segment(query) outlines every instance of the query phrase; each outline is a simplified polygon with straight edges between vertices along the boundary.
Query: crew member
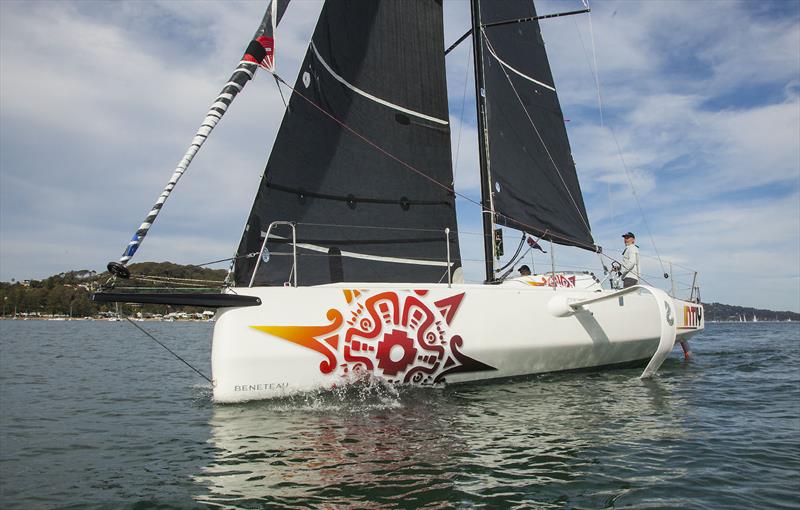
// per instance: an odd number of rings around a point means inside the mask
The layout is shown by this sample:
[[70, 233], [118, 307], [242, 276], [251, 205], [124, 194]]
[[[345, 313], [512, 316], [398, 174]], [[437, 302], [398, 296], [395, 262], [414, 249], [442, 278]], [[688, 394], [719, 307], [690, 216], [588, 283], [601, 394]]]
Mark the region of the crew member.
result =
[[635, 243], [635, 236], [632, 232], [628, 232], [622, 235], [626, 246], [622, 254], [623, 256], [620, 273], [623, 283], [623, 288], [627, 288], [638, 284], [640, 274], [639, 257], [639, 252], [638, 247]]
[[531, 274], [530, 268], [526, 265], [522, 265], [519, 269], [520, 276], [530, 276]]

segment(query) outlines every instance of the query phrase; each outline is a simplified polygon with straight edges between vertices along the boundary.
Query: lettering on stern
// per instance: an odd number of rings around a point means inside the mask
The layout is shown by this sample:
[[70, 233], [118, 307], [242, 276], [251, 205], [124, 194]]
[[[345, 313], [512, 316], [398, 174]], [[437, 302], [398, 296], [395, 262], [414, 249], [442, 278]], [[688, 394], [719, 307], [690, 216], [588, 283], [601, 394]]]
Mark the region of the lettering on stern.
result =
[[272, 383], [250, 384], [234, 385], [234, 391], [237, 392], [265, 391], [274, 390], [284, 390], [288, 388], [289, 384], [288, 382], [283, 382], [279, 383]]

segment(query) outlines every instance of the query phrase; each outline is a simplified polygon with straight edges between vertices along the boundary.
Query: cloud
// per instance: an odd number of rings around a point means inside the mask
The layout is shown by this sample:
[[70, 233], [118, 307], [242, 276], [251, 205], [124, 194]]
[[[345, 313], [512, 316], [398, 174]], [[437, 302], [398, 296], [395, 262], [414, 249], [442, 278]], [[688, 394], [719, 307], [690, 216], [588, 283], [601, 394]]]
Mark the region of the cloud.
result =
[[[177, 9], [174, 2], [155, 3], [133, 2], [110, 5], [60, 2], [2, 2], [0, 70], [2, 197], [2, 278], [44, 276], [71, 267], [100, 267], [119, 253], [160, 192], [183, 153], [210, 104], [233, 70], [260, 18], [262, 6], [251, 2], [224, 8], [221, 4], [197, 3], [193, 9]], [[190, 231], [207, 238], [199, 245], [219, 256], [229, 256], [235, 246], [284, 108], [271, 77], [261, 76], [249, 84], [198, 156], [168, 203], [141, 252], [147, 257], [160, 236], [171, 239]], [[280, 40], [278, 68], [294, 76], [321, 3], [301, 2], [284, 19], [295, 27]], [[194, 261], [194, 256], [170, 244], [160, 257], [186, 262]], [[21, 258], [14, 247], [34, 245], [38, 241], [43, 247]], [[54, 252], [48, 244], [57, 241], [63, 249]], [[221, 238], [227, 243], [223, 251], [214, 240]], [[95, 251], [82, 249], [90, 238]], [[163, 25], [166, 18], [174, 24], [165, 31]], [[90, 234], [93, 224], [102, 227]]]

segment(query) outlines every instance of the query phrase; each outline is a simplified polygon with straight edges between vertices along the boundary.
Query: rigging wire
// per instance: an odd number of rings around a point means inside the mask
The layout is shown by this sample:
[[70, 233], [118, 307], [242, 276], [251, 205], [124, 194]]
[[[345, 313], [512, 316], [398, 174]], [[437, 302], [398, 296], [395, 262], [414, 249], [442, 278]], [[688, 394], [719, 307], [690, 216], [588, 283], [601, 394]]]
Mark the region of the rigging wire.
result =
[[524, 245], [527, 235], [524, 231], [518, 246], [514, 254], [511, 256], [509, 261], [505, 265], [498, 269], [495, 269], [495, 272], [498, 273], [506, 269], [513, 264], [520, 253]]
[[217, 287], [155, 287], [145, 286], [147, 287], [139, 286], [128, 286], [124, 287], [113, 287], [117, 290], [133, 290], [140, 291], [144, 290], [148, 291], [159, 290], [182, 291], [198, 291], [202, 290], [217, 291], [221, 288]]
[[[144, 282], [148, 282], [154, 284], [171, 285], [171, 282], [167, 281], [151, 279], [144, 277], [133, 277], [128, 280], [135, 280]], [[179, 283], [175, 283], [175, 285], [184, 285], [188, 288], [198, 289], [207, 287], [203, 284]], [[148, 290], [151, 288], [147, 285], [135, 287], [142, 290]]]
[[[281, 77], [275, 73], [276, 78], [286, 87], [299, 97], [357, 138], [407, 169], [415, 173], [440, 188], [479, 207], [483, 213], [492, 213], [496, 216], [510, 221], [534, 232], [546, 232], [546, 230], [522, 222], [502, 213], [493, 212], [486, 208], [478, 201], [464, 194], [457, 191], [452, 187], [440, 182], [434, 178], [391, 153], [356, 130], [293, 87]], [[557, 238], [579, 247], [592, 251], [597, 251], [599, 247], [595, 245], [591, 245], [566, 236], [550, 233], [550, 237]]]
[[[577, 215], [590, 234], [592, 229], [590, 228], [569, 188], [566, 183], [561, 172], [553, 158], [530, 114], [524, 104], [504, 65], [501, 65], [500, 68], [503, 72], [527, 118], [547, 154], [569, 197], [578, 214]], [[486, 42], [491, 54], [500, 62], [500, 60], [483, 28], [481, 28], [481, 34]]]
[[[116, 288], [120, 290], [124, 289], [151, 290], [217, 290], [225, 286], [227, 280], [216, 280], [193, 279], [165, 276], [140, 274], [136, 276], [132, 274], [128, 279], [157, 283], [169, 284], [172, 282], [181, 283], [188, 286], [187, 288], [165, 287], [116, 287], [116, 276], [112, 276], [103, 286], [105, 288]], [[222, 262], [233, 261], [244, 258], [252, 258], [258, 256], [259, 252], [252, 252], [243, 255], [225, 258], [197, 264], [189, 264], [190, 267], [201, 267]], [[219, 287], [202, 287], [203, 283], [219, 284]]]
[[[599, 123], [602, 130], [604, 123], [602, 105], [600, 97], [600, 92], [598, 75], [596, 65], [596, 56], [593, 43], [593, 55], [595, 55], [595, 64], [593, 66], [585, 45], [577, 20], [573, 19], [574, 24], [587, 64], [596, 86], [598, 97], [598, 101]], [[606, 184], [608, 201], [610, 212], [610, 217], [613, 223], [617, 223], [617, 218], [612, 197], [611, 187], [611, 183], [610, 179], [606, 179]], [[591, 40], [594, 41], [593, 33], [590, 27], [591, 36]], [[584, 0], [584, 5], [588, 6], [588, 3]]]
[[202, 377], [207, 381], [213, 385], [212, 380], [168, 347], [157, 339], [151, 334], [131, 320], [128, 316], [123, 315], [126, 321], [135, 327], [140, 331], [158, 344], [166, 350], [176, 358]]
[[196, 279], [190, 278], [183, 278], [167, 276], [151, 275], [140, 275], [136, 276], [132, 276], [133, 279], [147, 279], [157, 281], [174, 281], [178, 282], [217, 283], [221, 283], [221, 281], [217, 280]]
[[625, 160], [620, 146], [613, 128], [608, 127], [614, 141], [628, 181], [630, 186], [645, 227], [649, 236], [663, 273], [665, 276], [669, 274], [666, 271], [662, 260], [651, 231], [646, 217], [637, 193], [632, 178]]
[[253, 252], [237, 256], [220, 259], [199, 264], [192, 264], [192, 266], [197, 267], [201, 267], [218, 263], [223, 262], [234, 261], [238, 259], [245, 258], [250, 258], [258, 256], [258, 252]]
[[[627, 179], [652, 245], [660, 264], [664, 277], [668, 276], [661, 258], [656, 244], [645, 215], [630, 173], [614, 130], [611, 126], [605, 126], [604, 121], [603, 104], [599, 78], [599, 72], [596, 54], [596, 44], [594, 36], [591, 10], [589, 13], [589, 24], [594, 64], [593, 68], [597, 92], [599, 115], [600, 113], [600, 124], [601, 128], [607, 127], [612, 136]], [[581, 0], [588, 9], [589, 5], [588, 0]]]
[[[604, 127], [604, 115], [602, 105], [602, 99], [597, 62], [595, 38], [594, 35], [591, 11], [588, 0], [582, 0], [583, 5], [589, 10], [588, 14], [590, 38], [592, 45], [592, 49], [594, 78], [597, 92], [598, 106], [601, 128]], [[583, 42], [581, 37], [581, 43], [583, 47]], [[585, 46], [584, 48], [584, 54], [585, 52]], [[579, 33], [578, 31], [580, 38], [580, 30]]]
[[[428, 232], [443, 233], [443, 229], [418, 228], [410, 227], [379, 226], [371, 225], [348, 225], [329, 223], [305, 222], [296, 222], [296, 226], [308, 226], [325, 227], [348, 228], [370, 229], [385, 230], [402, 231], [417, 232]], [[479, 232], [459, 230], [452, 228], [450, 228], [451, 233], [468, 235], [483, 236], [490, 237], [490, 235]], [[258, 256], [258, 253], [253, 254]]]
[[463, 88], [461, 106], [459, 121], [459, 126], [454, 164], [453, 167], [453, 186], [455, 189], [455, 183], [457, 175], [462, 134], [463, 128], [464, 109], [470, 66], [471, 68], [471, 53], [466, 51], [467, 58], [467, 62], [465, 66], [464, 86]]
[[[276, 77], [275, 80], [276, 86], [280, 94], [282, 100], [284, 104], [284, 108], [288, 110], [288, 104], [285, 98], [282, 90], [280, 86], [280, 82], [279, 82]], [[275, 77], [275, 75], [272, 76]]]

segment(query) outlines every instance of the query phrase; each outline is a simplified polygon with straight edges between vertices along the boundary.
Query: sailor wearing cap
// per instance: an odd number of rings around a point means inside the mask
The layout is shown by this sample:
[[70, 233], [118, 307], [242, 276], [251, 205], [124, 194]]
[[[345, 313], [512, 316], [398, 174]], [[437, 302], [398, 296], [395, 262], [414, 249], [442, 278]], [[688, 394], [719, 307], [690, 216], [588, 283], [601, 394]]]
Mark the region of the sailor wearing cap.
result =
[[623, 283], [623, 288], [627, 288], [636, 285], [639, 280], [640, 271], [639, 266], [639, 252], [638, 247], [635, 243], [635, 236], [632, 232], [628, 232], [622, 235], [626, 247], [622, 254], [623, 256], [620, 273]]
[[520, 276], [530, 276], [531, 272], [530, 268], [526, 265], [522, 265], [519, 269]]

